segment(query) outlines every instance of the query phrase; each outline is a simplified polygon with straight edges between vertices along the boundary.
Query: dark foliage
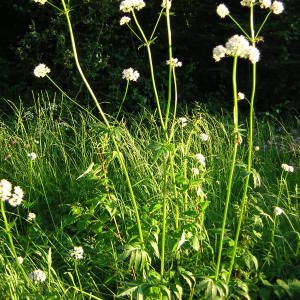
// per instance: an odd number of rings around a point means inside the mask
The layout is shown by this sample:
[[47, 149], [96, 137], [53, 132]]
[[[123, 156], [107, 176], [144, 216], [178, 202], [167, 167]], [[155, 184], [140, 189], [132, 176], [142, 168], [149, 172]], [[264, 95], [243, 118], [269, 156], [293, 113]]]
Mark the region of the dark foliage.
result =
[[[91, 103], [75, 68], [66, 26], [63, 18], [46, 5], [42, 7], [27, 0], [7, 0], [0, 3], [1, 42], [0, 53], [0, 89], [2, 98], [16, 99], [20, 96], [25, 103], [31, 103], [31, 90], [49, 89], [49, 82], [45, 80], [36, 80], [32, 75], [33, 68], [40, 62], [45, 62], [52, 70], [51, 76], [71, 95], [85, 105]], [[120, 78], [122, 70], [131, 66], [140, 71], [142, 79], [130, 89], [125, 109], [132, 112], [138, 110], [140, 106], [152, 106], [154, 102], [151, 87], [146, 52], [126, 27], [120, 27], [119, 20], [122, 15], [119, 10], [119, 0], [96, 1], [92, 0], [72, 0], [72, 20], [82, 66], [101, 101], [106, 103], [104, 109], [111, 113], [119, 106], [126, 83]], [[219, 44], [224, 44], [229, 37], [237, 32], [236, 28], [228, 18], [220, 19], [215, 12], [217, 2], [213, 0], [201, 1], [197, 0], [175, 1], [173, 5], [174, 14], [172, 21], [174, 56], [183, 61], [184, 67], [178, 71], [179, 87], [179, 102], [183, 105], [189, 105], [194, 102], [205, 102], [209, 109], [231, 108], [231, 59], [215, 63], [212, 58], [212, 48]], [[300, 69], [300, 3], [296, 0], [284, 0], [286, 10], [280, 16], [273, 15], [262, 33], [264, 40], [259, 46], [261, 51], [261, 60], [258, 65], [258, 83], [256, 105], [259, 111], [280, 109], [289, 112], [293, 109], [299, 109], [300, 83], [298, 76]], [[163, 100], [167, 73], [165, 62], [167, 55], [165, 26], [162, 19], [153, 49], [157, 80], [160, 84], [159, 88]], [[148, 1], [146, 8], [138, 13], [147, 32], [149, 32], [160, 8], [160, 1]], [[247, 95], [251, 86], [249, 74], [250, 64], [241, 61], [239, 70], [240, 88]], [[239, 1], [226, 1], [232, 13], [239, 21], [247, 23], [248, 9], [240, 6]], [[263, 20], [265, 11], [257, 11], [256, 24]], [[246, 101], [241, 108], [248, 110]], [[53, 1], [59, 5], [60, 1]]]

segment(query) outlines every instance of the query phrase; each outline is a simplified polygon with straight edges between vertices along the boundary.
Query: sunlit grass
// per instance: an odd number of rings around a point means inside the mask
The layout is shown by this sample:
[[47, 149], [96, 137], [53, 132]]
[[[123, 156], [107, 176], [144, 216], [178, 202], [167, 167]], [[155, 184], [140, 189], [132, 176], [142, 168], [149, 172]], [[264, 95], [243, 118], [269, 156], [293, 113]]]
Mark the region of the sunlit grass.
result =
[[[56, 96], [51, 99], [45, 92], [35, 96], [36, 104], [29, 108], [12, 105], [14, 113], [1, 121], [1, 165], [0, 176], [23, 188], [25, 195], [21, 206], [14, 208], [4, 204], [17, 254], [24, 258], [22, 266], [27, 274], [37, 269], [43, 270], [47, 277], [44, 283], [29, 286], [16, 266], [1, 222], [1, 276], [8, 279], [0, 283], [0, 289], [8, 299], [25, 299], [27, 295], [44, 295], [44, 299], [73, 299], [95, 297], [106, 299], [121, 293], [133, 284], [142, 281], [140, 269], [143, 265], [143, 254], [151, 258], [150, 269], [155, 270], [159, 264], [159, 237], [162, 219], [161, 199], [164, 147], [164, 136], [155, 116], [146, 110], [138, 116], [129, 116], [115, 126], [113, 133], [108, 131], [91, 114], [78, 110], [70, 110], [64, 98]], [[170, 275], [170, 281], [181, 285], [183, 298], [189, 297], [190, 284], [195, 287], [195, 297], [201, 293], [201, 282], [213, 270], [218, 249], [217, 239], [221, 226], [231, 152], [230, 119], [226, 116], [214, 117], [198, 107], [191, 111], [180, 114], [188, 119], [185, 128], [177, 122], [173, 142], [174, 170], [176, 181], [167, 188], [168, 205], [166, 259], [166, 270], [177, 263], [181, 275]], [[299, 257], [299, 183], [298, 169], [300, 153], [299, 132], [299, 119], [290, 120], [286, 123], [268, 115], [257, 120], [254, 144], [260, 148], [255, 150], [253, 167], [256, 171], [250, 180], [257, 180], [251, 190], [237, 258], [234, 268], [235, 275], [251, 289], [248, 294], [259, 294], [267, 279], [271, 286], [264, 289], [271, 294], [278, 290], [283, 296], [287, 292], [275, 282], [279, 278], [286, 282], [300, 277], [296, 267]], [[233, 194], [225, 232], [223, 262], [225, 266], [229, 261], [239, 208], [238, 204], [241, 196], [241, 184], [245, 175], [245, 166], [241, 163], [247, 151], [247, 145], [242, 143], [240, 160], [233, 181]], [[142, 227], [146, 242], [146, 253], [137, 254], [139, 248], [135, 218], [128, 193], [110, 136], [112, 133], [117, 139], [129, 173], [140, 211]], [[84, 247], [83, 259], [75, 260], [70, 255], [70, 250], [78, 246]], [[293, 173], [282, 172], [281, 163], [287, 163], [295, 168]], [[194, 157], [199, 152], [205, 157], [205, 169]], [[274, 209], [277, 205], [285, 212], [275, 218]], [[26, 221], [29, 212], [35, 213], [37, 218], [32, 221]], [[241, 287], [231, 287], [231, 292], [239, 295]], [[37, 157], [32, 161], [28, 154], [34, 152]], [[208, 137], [207, 142], [201, 137], [204, 132]], [[26, 117], [29, 111], [33, 113], [32, 118]], [[199, 174], [193, 173], [192, 168], [199, 170]], [[86, 172], [92, 163], [91, 171]]]

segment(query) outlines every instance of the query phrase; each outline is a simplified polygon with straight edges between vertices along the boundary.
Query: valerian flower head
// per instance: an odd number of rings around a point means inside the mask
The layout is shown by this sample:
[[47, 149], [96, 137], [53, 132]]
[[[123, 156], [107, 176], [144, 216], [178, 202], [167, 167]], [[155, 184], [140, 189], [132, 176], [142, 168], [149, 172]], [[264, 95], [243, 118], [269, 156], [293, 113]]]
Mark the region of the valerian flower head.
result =
[[83, 258], [83, 254], [84, 252], [82, 247], [80, 246], [75, 246], [73, 250], [70, 250], [70, 256], [74, 258], [76, 260], [84, 259]]
[[120, 24], [121, 26], [125, 24], [130, 22], [131, 20], [131, 18], [127, 16], [123, 16], [120, 20]]
[[206, 161], [204, 160], [206, 160], [204, 156], [200, 153], [196, 153], [198, 154], [195, 154], [195, 158], [205, 169], [206, 165]]
[[222, 18], [225, 18], [230, 13], [229, 10], [225, 4], [222, 4], [218, 5], [218, 6], [216, 11], [218, 15]]
[[191, 171], [194, 176], [198, 176], [200, 173], [199, 169], [194, 167], [190, 169], [192, 170]]
[[24, 194], [22, 189], [20, 188], [22, 187], [16, 186], [15, 185], [13, 192], [13, 193], [10, 199], [8, 199], [8, 201], [11, 206], [15, 207], [21, 204], [21, 203], [23, 199]]
[[221, 58], [225, 57], [226, 53], [226, 48], [221, 45], [216, 46], [213, 50], [213, 57], [217, 63], [218, 62], [222, 59]]
[[10, 199], [11, 195], [12, 188], [12, 184], [7, 180], [6, 179], [2, 179], [0, 182], [0, 200], [2, 201], [6, 201]]
[[276, 207], [275, 206], [274, 211], [275, 216], [279, 216], [283, 213], [283, 209], [280, 208], [280, 207]]
[[137, 81], [137, 80], [140, 76], [139, 72], [130, 67], [131, 68], [125, 69], [123, 70], [122, 75], [123, 73], [122, 78], [127, 80], [130, 81]]
[[260, 58], [260, 51], [254, 46], [249, 46], [248, 51], [249, 60], [254, 64], [258, 62]]
[[19, 256], [17, 258], [18, 265], [19, 263], [21, 265], [23, 263], [24, 259], [23, 257]]
[[241, 92], [238, 92], [237, 97], [238, 100], [244, 100], [245, 98], [245, 94]]
[[138, 11], [144, 7], [145, 7], [145, 4], [143, 0], [125, 0], [121, 2], [120, 6], [120, 10], [126, 13], [133, 11], [135, 8]]
[[243, 6], [245, 6], [250, 7], [255, 4], [256, 0], [243, 0], [239, 3]]
[[34, 152], [30, 152], [32, 153], [28, 153], [27, 156], [28, 156], [30, 160], [35, 160], [37, 158], [37, 154]]
[[48, 68], [45, 64], [41, 63], [35, 67], [34, 71], [34, 75], [37, 77], [44, 77], [51, 71], [50, 68]]
[[46, 275], [42, 270], [38, 269], [28, 275], [29, 279], [34, 282], [37, 283], [41, 283], [45, 281], [46, 279]]
[[171, 8], [171, 0], [163, 0], [161, 6], [161, 7], [169, 9]]
[[284, 6], [282, 2], [281, 1], [277, 1], [275, 0], [272, 4], [270, 8], [272, 10], [274, 14], [281, 14], [283, 12], [284, 8]]
[[29, 212], [27, 216], [27, 219], [26, 220], [30, 222], [34, 221], [36, 218], [36, 214], [32, 212]]
[[239, 57], [243, 58], [247, 58], [248, 57], [249, 43], [245, 36], [241, 35], [235, 35], [228, 39], [228, 40], [225, 45], [226, 50], [226, 54], [230, 56], [234, 56], [236, 55]]
[[271, 4], [272, 1], [270, 0], [259, 0], [260, 6], [262, 8], [270, 8]]
[[186, 127], [188, 122], [186, 118], [185, 117], [182, 117], [178, 118], [179, 123], [181, 127]]
[[171, 59], [166, 61], [166, 64], [171, 66], [172, 67], [182, 67], [182, 62], [178, 61], [178, 59], [176, 58], [171, 58]]
[[40, 5], [44, 5], [47, 1], [48, 0], [34, 0], [34, 2], [40, 4]]
[[294, 172], [294, 167], [286, 164], [282, 164], [281, 167], [284, 171], [289, 172]]
[[208, 141], [209, 137], [206, 133], [201, 133], [200, 135], [200, 139], [205, 142]]

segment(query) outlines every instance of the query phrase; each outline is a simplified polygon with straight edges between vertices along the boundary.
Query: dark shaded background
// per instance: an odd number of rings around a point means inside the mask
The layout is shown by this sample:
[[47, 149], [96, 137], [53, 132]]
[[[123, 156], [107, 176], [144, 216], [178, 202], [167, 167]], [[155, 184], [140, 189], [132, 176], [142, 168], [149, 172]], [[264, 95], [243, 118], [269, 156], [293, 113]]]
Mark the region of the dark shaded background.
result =
[[[83, 104], [92, 104], [77, 73], [70, 48], [70, 43], [64, 19], [48, 6], [40, 6], [29, 0], [6, 0], [0, 2], [0, 24], [1, 28], [0, 47], [0, 98], [16, 101], [21, 98], [24, 103], [30, 105], [32, 100], [32, 91], [38, 91], [42, 89], [53, 89], [48, 80], [34, 78], [32, 73], [35, 65], [44, 61], [51, 69], [51, 77], [71, 95]], [[121, 78], [122, 69], [132, 66], [141, 73], [141, 79], [131, 88], [124, 109], [131, 112], [137, 110], [142, 106], [150, 107], [154, 104], [148, 67], [145, 63], [147, 58], [145, 48], [139, 48], [139, 43], [126, 27], [120, 27], [119, 20], [122, 15], [119, 9], [119, 0], [72, 0], [72, 19], [82, 65], [97, 95], [104, 103], [105, 111], [114, 112], [120, 103], [126, 83]], [[174, 56], [183, 61], [183, 67], [177, 71], [179, 82], [179, 100], [182, 105], [193, 105], [195, 101], [203, 103], [211, 110], [231, 107], [231, 59], [227, 58], [216, 64], [212, 58], [212, 49], [219, 44], [224, 44], [229, 37], [239, 32], [235, 25], [228, 18], [220, 19], [215, 12], [218, 2], [210, 0], [174, 0], [172, 21]], [[258, 82], [256, 104], [256, 111], [268, 111], [278, 109], [288, 114], [293, 110], [299, 110], [300, 104], [300, 2], [296, 0], [284, 0], [285, 10], [282, 15], [272, 15], [262, 33], [264, 41], [258, 44], [261, 51], [261, 60], [258, 65]], [[156, 72], [160, 93], [163, 100], [167, 74], [165, 60], [167, 59], [166, 34], [163, 20], [158, 30], [157, 38], [153, 47]], [[148, 0], [144, 9], [137, 13], [146, 31], [150, 32], [162, 1]], [[249, 96], [251, 87], [250, 72], [251, 64], [245, 61], [239, 61], [239, 89]], [[248, 23], [248, 8], [241, 7], [238, 0], [232, 1], [224, 1], [238, 21]], [[262, 22], [267, 10], [257, 9], [255, 17], [257, 23]], [[246, 101], [241, 107], [247, 111]], [[58, 5], [60, 1], [52, 1]]]

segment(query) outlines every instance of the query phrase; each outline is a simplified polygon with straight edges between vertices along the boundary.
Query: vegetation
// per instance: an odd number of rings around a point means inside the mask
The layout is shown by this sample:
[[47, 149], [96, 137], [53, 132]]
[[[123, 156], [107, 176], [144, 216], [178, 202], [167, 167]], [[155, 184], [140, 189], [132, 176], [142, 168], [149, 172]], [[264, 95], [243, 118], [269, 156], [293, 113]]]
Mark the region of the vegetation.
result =
[[[140, 43], [144, 58], [149, 67], [149, 77], [143, 81], [151, 93], [152, 110], [143, 106], [138, 113], [124, 114], [123, 107], [131, 97], [130, 93], [143, 76], [131, 67], [122, 71], [124, 94], [117, 110], [109, 114], [97, 97], [82, 67], [72, 23], [72, 1], [58, 1], [34, 0], [38, 4], [53, 8], [67, 25], [71, 47], [70, 52], [82, 83], [94, 105], [89, 108], [78, 102], [52, 78], [53, 71], [43, 62], [36, 65], [33, 75], [51, 84], [56, 91], [33, 93], [33, 106], [7, 100], [6, 105], [13, 113], [3, 114], [0, 123], [1, 148], [0, 191], [1, 218], [0, 223], [0, 274], [5, 280], [0, 281], [0, 293], [4, 299], [262, 299], [295, 299], [300, 296], [299, 267], [300, 245], [299, 203], [300, 119], [292, 116], [286, 121], [271, 113], [256, 116], [254, 106], [258, 84], [257, 71], [260, 62], [259, 37], [267, 21], [283, 11], [282, 3], [278, 1], [242, 1], [243, 8], [249, 13], [249, 26], [239, 23], [225, 4], [217, 6], [217, 14], [236, 25], [239, 31], [224, 43], [213, 48], [213, 58], [221, 65], [224, 59], [232, 61], [231, 74], [232, 113], [211, 114], [201, 103], [184, 109], [178, 104], [179, 94], [177, 76], [183, 63], [173, 56], [172, 28], [171, 23], [172, 1], [163, 1], [152, 27], [145, 32], [139, 20], [145, 5], [144, 1], [121, 1], [120, 10], [125, 14], [120, 21]], [[163, 21], [167, 38], [165, 71], [157, 73], [154, 58], [155, 39]], [[240, 92], [239, 69], [247, 64], [249, 72], [250, 92]], [[261, 23], [255, 24], [254, 14], [262, 9], [265, 13]], [[248, 114], [240, 114], [243, 101], [249, 104]]]

